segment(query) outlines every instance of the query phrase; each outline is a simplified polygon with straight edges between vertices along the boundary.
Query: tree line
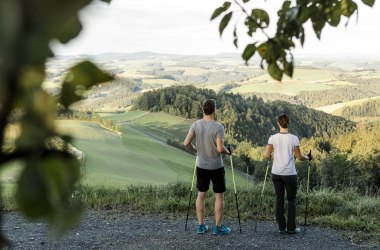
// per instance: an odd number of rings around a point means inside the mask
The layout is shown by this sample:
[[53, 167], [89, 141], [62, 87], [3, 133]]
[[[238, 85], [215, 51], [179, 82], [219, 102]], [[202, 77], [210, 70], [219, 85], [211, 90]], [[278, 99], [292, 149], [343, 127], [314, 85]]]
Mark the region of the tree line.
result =
[[309, 138], [313, 136], [328, 137], [354, 130], [355, 123], [340, 117], [330, 115], [323, 112], [307, 108], [306, 106], [292, 104], [282, 101], [265, 102], [260, 98], [254, 97], [243, 98], [241, 95], [228, 93], [217, 93], [212, 90], [206, 89], [201, 89], [190, 85], [188, 86], [175, 86], [143, 93], [137, 100], [134, 107], [136, 109], [155, 111], [163, 111], [173, 115], [195, 119], [202, 117], [202, 102], [206, 99], [215, 99], [217, 103], [217, 110], [216, 114], [217, 120], [225, 126], [226, 132], [226, 140], [230, 143], [234, 144], [247, 140], [256, 146], [266, 145], [269, 136], [277, 130], [276, 117], [282, 113], [287, 113], [291, 118], [290, 128], [293, 133], [302, 138]]
[[101, 118], [96, 112], [88, 111], [86, 112], [78, 110], [58, 108], [57, 111], [57, 119], [65, 119], [82, 120], [95, 122], [99, 123], [104, 127], [108, 129], [116, 132], [120, 132], [121, 130], [121, 126], [120, 124], [116, 124], [111, 120], [106, 120]]

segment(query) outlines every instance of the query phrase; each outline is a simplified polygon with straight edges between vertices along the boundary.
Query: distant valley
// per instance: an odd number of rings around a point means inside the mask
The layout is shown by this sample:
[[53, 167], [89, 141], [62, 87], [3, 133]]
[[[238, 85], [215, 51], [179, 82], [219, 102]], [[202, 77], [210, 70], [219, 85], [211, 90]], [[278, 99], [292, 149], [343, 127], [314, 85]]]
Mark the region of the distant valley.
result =
[[83, 100], [76, 104], [73, 108], [85, 111], [121, 111], [129, 110], [140, 93], [155, 89], [178, 85], [193, 85], [199, 88], [207, 88], [219, 92], [237, 93], [246, 97], [254, 95], [261, 98], [265, 101], [284, 100], [294, 104], [300, 104], [330, 113], [340, 114], [344, 107], [356, 104], [362, 104], [371, 99], [376, 99], [380, 97], [380, 62], [374, 61], [356, 60], [308, 58], [298, 58], [294, 75], [292, 79], [286, 78], [281, 82], [274, 81], [260, 66], [260, 62], [254, 61], [247, 67], [238, 54], [222, 54], [211, 56], [203, 56], [160, 54], [148, 52], [139, 53], [129, 54], [110, 53], [93, 56], [69, 56], [57, 57], [47, 63], [47, 76], [44, 86], [47, 91], [54, 94], [59, 92], [62, 77], [70, 66], [84, 59], [91, 59], [102, 68], [112, 73], [116, 77], [113, 82], [99, 85], [94, 87], [88, 92]]

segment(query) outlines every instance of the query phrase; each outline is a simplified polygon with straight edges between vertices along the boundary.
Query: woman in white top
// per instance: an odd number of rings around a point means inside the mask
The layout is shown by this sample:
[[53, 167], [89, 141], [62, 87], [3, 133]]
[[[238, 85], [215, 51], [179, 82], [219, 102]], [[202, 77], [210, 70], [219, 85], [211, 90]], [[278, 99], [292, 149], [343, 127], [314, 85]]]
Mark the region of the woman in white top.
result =
[[[294, 156], [301, 161], [310, 160], [312, 159], [311, 153], [305, 156], [300, 153], [300, 143], [298, 138], [288, 132], [289, 118], [287, 114], [282, 114], [278, 117], [277, 121], [280, 131], [276, 134], [269, 137], [266, 153], [266, 159], [270, 160], [272, 152], [274, 152], [272, 171], [272, 181], [273, 181], [276, 194], [276, 217], [279, 227], [279, 232], [292, 234], [300, 232], [300, 228], [296, 228], [296, 204], [297, 182], [297, 174], [295, 166], [295, 160]], [[285, 189], [287, 194], [288, 206], [288, 215], [286, 221], [284, 214], [284, 203]]]

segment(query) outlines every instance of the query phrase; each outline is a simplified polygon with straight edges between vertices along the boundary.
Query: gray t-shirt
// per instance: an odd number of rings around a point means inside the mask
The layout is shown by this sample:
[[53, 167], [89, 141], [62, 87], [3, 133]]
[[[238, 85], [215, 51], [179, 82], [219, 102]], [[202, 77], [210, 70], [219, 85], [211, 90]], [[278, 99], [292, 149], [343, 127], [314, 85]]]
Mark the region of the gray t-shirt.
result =
[[217, 137], [224, 138], [224, 129], [223, 125], [219, 123], [214, 120], [208, 121], [203, 120], [205, 119], [200, 119], [193, 123], [189, 131], [195, 134], [197, 153], [197, 157], [196, 162], [198, 167], [204, 169], [212, 170], [220, 168], [224, 166], [221, 154], [217, 150], [217, 146], [216, 141]]

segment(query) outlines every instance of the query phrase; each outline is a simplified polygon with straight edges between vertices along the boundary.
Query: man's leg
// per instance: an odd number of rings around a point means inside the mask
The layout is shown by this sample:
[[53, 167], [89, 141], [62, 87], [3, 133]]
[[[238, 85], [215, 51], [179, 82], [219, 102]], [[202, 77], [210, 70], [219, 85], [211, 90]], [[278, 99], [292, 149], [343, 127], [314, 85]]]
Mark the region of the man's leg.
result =
[[210, 180], [209, 171], [204, 169], [198, 168], [197, 169], [197, 183], [198, 195], [196, 201], [196, 211], [199, 225], [200, 225], [204, 224], [205, 204], [205, 199], [207, 190], [208, 192]]
[[224, 168], [219, 168], [221, 169], [214, 170], [212, 176], [213, 188], [215, 195], [215, 222], [216, 226], [213, 227], [213, 234], [216, 235], [223, 235], [231, 233], [231, 229], [223, 225], [222, 224], [222, 219], [224, 207], [224, 192], [226, 191], [225, 178], [225, 173]]
[[206, 192], [198, 192], [198, 195], [196, 201], [196, 211], [199, 225], [204, 224], [205, 205], [205, 202]]
[[224, 204], [224, 194], [222, 193], [215, 193], [215, 219], [216, 225], [220, 227], [221, 225], [223, 212]]

